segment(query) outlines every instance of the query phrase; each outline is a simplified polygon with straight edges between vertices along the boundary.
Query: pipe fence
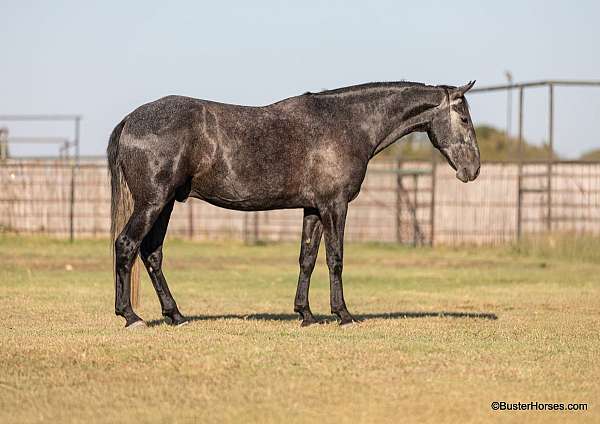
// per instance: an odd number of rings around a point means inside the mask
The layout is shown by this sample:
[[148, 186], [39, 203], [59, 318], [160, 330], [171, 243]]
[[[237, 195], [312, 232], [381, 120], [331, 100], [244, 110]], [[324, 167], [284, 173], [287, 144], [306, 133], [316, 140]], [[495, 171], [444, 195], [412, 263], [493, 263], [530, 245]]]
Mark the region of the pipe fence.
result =
[[[392, 242], [414, 245], [447, 244], [499, 244], [514, 241], [522, 234], [564, 231], [586, 234], [600, 234], [600, 162], [554, 161], [551, 168], [551, 188], [548, 192], [548, 163], [483, 163], [479, 178], [473, 183], [464, 184], [457, 180], [449, 166], [440, 163], [391, 161], [370, 163], [360, 194], [350, 205], [347, 222], [346, 239], [354, 241]], [[74, 162], [51, 160], [37, 161], [7, 160], [0, 164], [0, 231], [24, 234], [43, 234], [73, 239], [85, 237], [107, 237], [110, 225], [110, 191], [107, 167], [104, 160]], [[196, 240], [223, 239], [242, 240], [247, 242], [299, 240], [302, 223], [302, 210], [282, 210], [258, 212], [244, 212], [225, 210], [196, 199], [189, 199], [184, 203], [177, 203], [169, 227], [169, 236]]]

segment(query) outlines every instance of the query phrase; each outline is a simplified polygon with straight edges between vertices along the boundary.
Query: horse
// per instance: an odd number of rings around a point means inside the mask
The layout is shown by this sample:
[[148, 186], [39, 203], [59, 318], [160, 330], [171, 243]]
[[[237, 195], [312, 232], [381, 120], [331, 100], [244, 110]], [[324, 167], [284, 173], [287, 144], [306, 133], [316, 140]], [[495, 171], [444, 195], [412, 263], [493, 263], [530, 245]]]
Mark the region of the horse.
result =
[[309, 92], [265, 106], [244, 106], [173, 95], [142, 105], [123, 118], [111, 133], [107, 150], [111, 184], [111, 238], [113, 245], [115, 292], [115, 313], [126, 320], [126, 328], [147, 325], [132, 309], [132, 294], [138, 290], [139, 276], [134, 265], [139, 254], [157, 294], [165, 320], [175, 326], [188, 322], [180, 312], [162, 271], [163, 244], [174, 202], [194, 197], [223, 208], [242, 211], [258, 211], [299, 208], [304, 209], [299, 261], [300, 269], [294, 306], [303, 327], [317, 323], [309, 305], [310, 280], [323, 234], [330, 282], [330, 308], [342, 326], [357, 322], [348, 310], [344, 298], [342, 281], [344, 234], [348, 205], [359, 193], [370, 159], [402, 137], [413, 132], [425, 132], [435, 148], [439, 150], [462, 182], [474, 181], [480, 172], [480, 154], [465, 94], [474, 85], [475, 81], [459, 87], [401, 81], [363, 84], [314, 93]]

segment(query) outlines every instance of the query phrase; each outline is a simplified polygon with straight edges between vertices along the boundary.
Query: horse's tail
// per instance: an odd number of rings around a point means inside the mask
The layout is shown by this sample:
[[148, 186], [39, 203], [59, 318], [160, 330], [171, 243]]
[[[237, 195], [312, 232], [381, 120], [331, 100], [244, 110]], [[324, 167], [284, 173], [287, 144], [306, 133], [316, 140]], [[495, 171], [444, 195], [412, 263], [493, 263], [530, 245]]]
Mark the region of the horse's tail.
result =
[[[133, 199], [124, 177], [119, 156], [119, 142], [122, 131], [128, 117], [125, 117], [114, 129], [110, 136], [107, 150], [108, 164], [111, 180], [111, 245], [113, 260], [113, 268], [115, 283], [116, 286], [116, 272], [115, 241], [125, 226], [133, 211]], [[139, 261], [137, 257], [131, 271], [131, 302], [133, 307], [138, 306], [139, 302], [140, 270]]]

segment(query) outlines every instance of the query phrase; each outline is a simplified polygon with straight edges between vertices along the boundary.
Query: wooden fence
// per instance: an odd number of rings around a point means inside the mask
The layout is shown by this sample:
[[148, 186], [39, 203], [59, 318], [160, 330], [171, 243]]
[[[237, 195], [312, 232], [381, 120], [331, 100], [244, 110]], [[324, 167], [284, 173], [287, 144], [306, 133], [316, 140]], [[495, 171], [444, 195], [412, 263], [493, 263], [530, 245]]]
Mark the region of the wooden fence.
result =
[[[524, 164], [521, 173], [528, 177], [519, 179], [519, 165], [512, 163], [483, 163], [479, 179], [466, 185], [456, 179], [452, 170], [445, 163], [431, 168], [431, 163], [374, 163], [370, 165], [359, 197], [350, 204], [346, 234], [347, 240], [358, 241], [397, 242], [413, 244], [500, 244], [517, 239], [519, 225], [523, 234], [552, 230], [594, 234], [600, 234], [600, 163], [556, 162], [551, 169], [551, 191], [547, 190], [547, 170], [545, 164]], [[104, 160], [76, 165], [58, 161], [9, 161], [0, 162], [0, 231], [49, 234], [61, 237], [107, 237], [109, 226], [110, 196], [108, 174]], [[302, 210], [286, 210], [250, 213], [225, 210], [191, 198], [186, 203], [176, 205], [169, 229], [169, 236], [194, 239], [225, 239], [279, 241], [298, 240], [301, 230]]]

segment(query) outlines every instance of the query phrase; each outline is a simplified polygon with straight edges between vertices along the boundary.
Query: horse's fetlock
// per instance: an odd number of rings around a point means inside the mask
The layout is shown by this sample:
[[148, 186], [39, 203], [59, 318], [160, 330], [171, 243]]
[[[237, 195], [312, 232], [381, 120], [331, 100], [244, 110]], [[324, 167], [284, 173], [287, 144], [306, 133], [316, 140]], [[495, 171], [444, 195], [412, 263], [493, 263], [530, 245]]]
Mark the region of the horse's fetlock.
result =
[[162, 315], [167, 316], [167, 315], [171, 315], [177, 312], [178, 312], [177, 308], [173, 306], [169, 306], [162, 309]]
[[337, 314], [347, 312], [347, 308], [345, 304], [346, 303], [342, 303], [338, 305], [331, 304], [331, 312], [335, 314]]
[[294, 304], [294, 312], [301, 313], [306, 311], [309, 310], [309, 306], [307, 305], [300, 305], [296, 304], [295, 306]]

